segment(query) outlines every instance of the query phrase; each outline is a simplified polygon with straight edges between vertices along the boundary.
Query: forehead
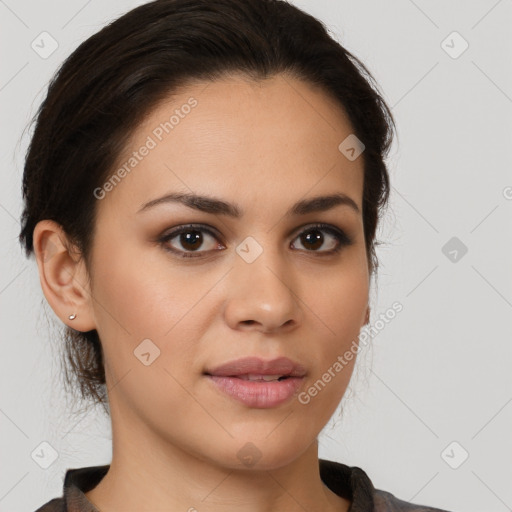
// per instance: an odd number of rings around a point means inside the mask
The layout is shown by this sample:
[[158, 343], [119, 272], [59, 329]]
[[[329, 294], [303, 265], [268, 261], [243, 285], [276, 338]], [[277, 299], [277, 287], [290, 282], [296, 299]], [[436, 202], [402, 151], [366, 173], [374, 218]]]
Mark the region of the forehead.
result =
[[172, 94], [157, 106], [133, 132], [126, 149], [121, 154], [110, 176], [123, 175], [110, 190], [101, 206], [108, 204], [134, 212], [146, 201], [165, 192], [176, 191], [212, 194], [241, 202], [245, 199], [257, 201], [261, 204], [277, 201], [285, 206], [294, 199], [300, 198], [310, 191], [316, 194], [338, 191], [351, 195], [361, 209], [363, 177], [363, 157], [350, 161], [337, 148], [353, 131], [343, 107], [318, 88], [288, 75], [278, 75], [268, 79], [255, 81], [239, 76], [230, 76], [211, 82], [192, 83]]

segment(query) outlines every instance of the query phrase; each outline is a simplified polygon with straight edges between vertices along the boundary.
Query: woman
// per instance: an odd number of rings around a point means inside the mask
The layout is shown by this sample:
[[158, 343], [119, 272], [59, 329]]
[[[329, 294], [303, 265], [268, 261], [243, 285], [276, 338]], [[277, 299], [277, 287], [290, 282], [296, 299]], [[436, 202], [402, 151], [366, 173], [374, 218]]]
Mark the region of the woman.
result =
[[355, 357], [360, 328], [369, 321], [369, 285], [377, 267], [374, 244], [377, 223], [390, 192], [385, 158], [392, 139], [393, 119], [365, 67], [329, 36], [320, 22], [282, 0], [157, 0], [134, 9], [84, 42], [61, 67], [40, 109], [26, 161], [23, 186], [25, 204], [20, 239], [28, 255], [35, 252], [44, 296], [67, 328], [67, 351], [83, 396], [104, 405], [112, 420], [113, 452], [111, 465], [67, 470], [62, 497], [49, 501], [39, 511], [227, 511], [231, 510], [346, 511], [437, 510], [405, 502], [375, 487], [362, 469], [318, 458], [317, 437], [343, 398], [355, 364]]

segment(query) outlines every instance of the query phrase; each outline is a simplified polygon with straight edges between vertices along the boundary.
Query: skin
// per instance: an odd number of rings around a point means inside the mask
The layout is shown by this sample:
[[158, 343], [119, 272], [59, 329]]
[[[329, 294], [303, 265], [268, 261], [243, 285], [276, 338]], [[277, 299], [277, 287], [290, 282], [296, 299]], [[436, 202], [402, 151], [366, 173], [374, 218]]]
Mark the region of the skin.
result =
[[[97, 487], [85, 494], [99, 509], [111, 512], [172, 510], [225, 511], [347, 511], [351, 502], [333, 493], [319, 478], [317, 437], [339, 405], [351, 377], [355, 358], [305, 406], [295, 398], [280, 406], [265, 409], [249, 407], [218, 391], [203, 374], [206, 369], [249, 354], [268, 359], [284, 355], [306, 366], [307, 374], [300, 391], [308, 390], [351, 345], [368, 319], [369, 272], [362, 220], [363, 157], [350, 162], [337, 147], [353, 131], [344, 110], [321, 90], [283, 73], [259, 83], [234, 75], [212, 82], [191, 84], [158, 106], [135, 131], [120, 163], [143, 145], [152, 131], [192, 96], [199, 103], [104, 199], [98, 200], [98, 216], [90, 273], [71, 246], [59, 225], [46, 219], [37, 225], [34, 236], [41, 285], [48, 302], [62, 321], [80, 331], [97, 330], [102, 341], [112, 421], [113, 452], [110, 470]], [[197, 211], [177, 203], [162, 204], [137, 214], [143, 204], [170, 192], [189, 192], [212, 196], [237, 205], [245, 212], [240, 219]], [[204, 232], [200, 257], [183, 259], [164, 248], [193, 252], [178, 236], [162, 244], [155, 241], [161, 235], [187, 223], [201, 223], [218, 231], [218, 239]], [[359, 208], [359, 213], [343, 204], [326, 211], [286, 217], [285, 213], [296, 201], [337, 192], [350, 196]], [[353, 241], [333, 255], [323, 255], [338, 244], [335, 238], [326, 231], [317, 247], [299, 234], [317, 221], [342, 229]], [[160, 350], [160, 356], [146, 367], [133, 353], [142, 340], [149, 338]], [[250, 235], [264, 250], [254, 262], [248, 263], [234, 250]], [[253, 467], [244, 466], [237, 454], [248, 441], [254, 444], [262, 456]]]

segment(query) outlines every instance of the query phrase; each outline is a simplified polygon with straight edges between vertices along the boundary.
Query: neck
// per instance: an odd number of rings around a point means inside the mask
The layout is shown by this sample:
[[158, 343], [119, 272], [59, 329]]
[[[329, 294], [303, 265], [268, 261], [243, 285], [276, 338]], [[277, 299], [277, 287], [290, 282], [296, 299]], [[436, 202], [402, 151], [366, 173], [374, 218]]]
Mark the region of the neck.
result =
[[139, 512], [159, 510], [213, 512], [263, 512], [275, 510], [286, 512], [303, 512], [307, 510], [320, 510], [332, 512], [348, 511], [350, 502], [331, 491], [320, 479], [318, 456], [318, 444], [316, 440], [300, 455], [290, 462], [277, 468], [265, 469], [224, 467], [216, 461], [206, 460], [159, 437], [145, 425], [129, 422], [130, 429], [117, 429], [113, 415], [113, 455], [109, 471], [94, 489], [86, 493], [86, 497], [100, 510], [110, 511]]

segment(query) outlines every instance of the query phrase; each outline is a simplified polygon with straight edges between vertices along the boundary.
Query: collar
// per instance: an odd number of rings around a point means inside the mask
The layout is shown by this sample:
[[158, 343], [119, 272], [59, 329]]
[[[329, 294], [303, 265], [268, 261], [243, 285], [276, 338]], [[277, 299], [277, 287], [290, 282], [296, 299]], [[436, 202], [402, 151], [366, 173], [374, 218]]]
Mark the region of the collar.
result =
[[[328, 488], [340, 496], [352, 501], [349, 512], [369, 512], [374, 510], [374, 499], [375, 489], [366, 473], [360, 468], [355, 466], [351, 467], [341, 463], [327, 460], [319, 459], [319, 469], [321, 479]], [[84, 494], [96, 486], [109, 470], [110, 465], [102, 465], [72, 469], [68, 469], [65, 476], [63, 493], [66, 512], [100, 512], [87, 498]]]

